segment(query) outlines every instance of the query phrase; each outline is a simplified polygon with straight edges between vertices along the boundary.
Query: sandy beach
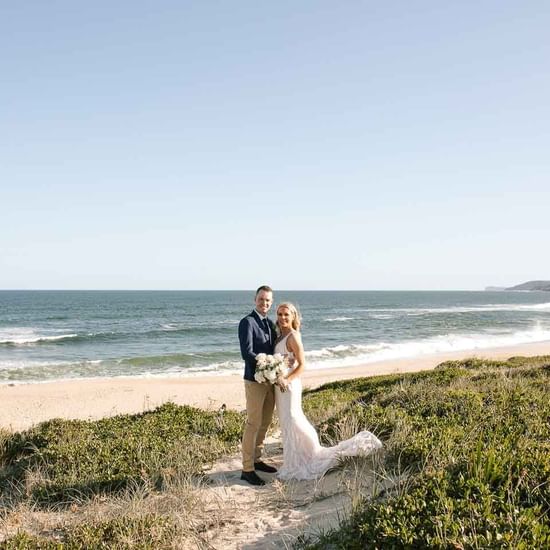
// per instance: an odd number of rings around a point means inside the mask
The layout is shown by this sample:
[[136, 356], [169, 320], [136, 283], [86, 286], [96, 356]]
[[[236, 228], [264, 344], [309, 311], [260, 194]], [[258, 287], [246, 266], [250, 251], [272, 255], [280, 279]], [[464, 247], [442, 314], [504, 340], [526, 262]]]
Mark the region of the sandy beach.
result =
[[[93, 419], [120, 414], [141, 412], [152, 409], [168, 401], [204, 408], [215, 409], [224, 404], [229, 408], [243, 411], [245, 407], [242, 375], [230, 375], [171, 378], [130, 378], [94, 379], [12, 385], [8, 384], [0, 385], [0, 428], [16, 431], [26, 429], [39, 422], [58, 417], [69, 419]], [[550, 355], [550, 341], [546, 342], [482, 350], [473, 350], [372, 363], [350, 367], [305, 371], [303, 378], [305, 388], [313, 388], [328, 382], [366, 376], [410, 372], [431, 369], [446, 360], [470, 357], [506, 359], [513, 356]]]

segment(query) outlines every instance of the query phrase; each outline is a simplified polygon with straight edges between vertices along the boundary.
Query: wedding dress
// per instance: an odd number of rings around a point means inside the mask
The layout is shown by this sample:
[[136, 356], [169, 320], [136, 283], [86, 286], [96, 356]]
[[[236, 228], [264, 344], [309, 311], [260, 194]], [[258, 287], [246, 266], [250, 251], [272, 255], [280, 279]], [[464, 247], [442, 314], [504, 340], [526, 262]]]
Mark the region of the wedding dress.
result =
[[[281, 392], [278, 386], [275, 386], [275, 396], [282, 436], [283, 452], [283, 464], [279, 470], [277, 478], [284, 480], [305, 480], [319, 478], [329, 469], [336, 465], [339, 457], [348, 456], [366, 455], [383, 446], [380, 440], [371, 432], [363, 431], [333, 447], [324, 447], [320, 445], [317, 432], [307, 419], [302, 410], [302, 384], [299, 376], [291, 381], [286, 391]], [[287, 339], [290, 333], [275, 345], [275, 353], [286, 354], [292, 359], [293, 354], [287, 350]]]

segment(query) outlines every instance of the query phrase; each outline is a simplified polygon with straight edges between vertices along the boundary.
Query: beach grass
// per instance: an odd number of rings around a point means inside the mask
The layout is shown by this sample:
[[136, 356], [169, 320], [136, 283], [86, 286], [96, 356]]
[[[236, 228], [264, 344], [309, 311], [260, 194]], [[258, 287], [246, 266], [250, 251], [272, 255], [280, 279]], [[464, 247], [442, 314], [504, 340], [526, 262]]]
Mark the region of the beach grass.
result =
[[[242, 433], [243, 415], [231, 410], [209, 411], [167, 403], [153, 411], [132, 415], [122, 415], [95, 421], [65, 420], [57, 419], [42, 423], [27, 431], [11, 434], [3, 431], [0, 435], [0, 521], [7, 525], [29, 525], [30, 530], [17, 529], [16, 534], [0, 542], [1, 549], [46, 548], [174, 548], [173, 540], [192, 541], [204, 520], [204, 510], [199, 498], [204, 470], [220, 457], [236, 451]], [[37, 515], [48, 525], [46, 537], [31, 531]]]
[[379, 494], [359, 501], [352, 515], [337, 529], [323, 535], [317, 540], [302, 541], [301, 546], [309, 549], [416, 548], [487, 548], [542, 549], [550, 546], [550, 357], [514, 358], [507, 361], [466, 360], [443, 363], [434, 371], [395, 377], [373, 378], [324, 386], [317, 393], [317, 401], [323, 392], [345, 388], [353, 395], [361, 393], [328, 422], [327, 435], [348, 417], [354, 417], [357, 424], [373, 427], [385, 443], [385, 457], [378, 473], [381, 479], [392, 480], [391, 485], [381, 483]]
[[26, 533], [19, 533], [4, 543], [0, 543], [0, 547], [8, 549], [19, 550], [29, 549], [52, 550], [66, 549], [78, 550], [130, 548], [139, 548], [145, 550], [162, 550], [172, 548], [172, 540], [175, 534], [175, 528], [168, 519], [158, 516], [145, 516], [137, 519], [127, 518], [89, 524], [83, 524], [65, 529], [62, 534], [62, 538], [49, 540]]
[[223, 454], [235, 449], [241, 437], [243, 416], [235, 411], [210, 412], [190, 407], [167, 403], [152, 411], [134, 415], [121, 415], [96, 421], [66, 420], [57, 419], [42, 423], [28, 431], [17, 433], [8, 438], [4, 437], [2, 458], [3, 470], [0, 476], [0, 483], [6, 492], [9, 487], [24, 486], [26, 494], [34, 503], [48, 505], [70, 503], [72, 499], [122, 490], [130, 484], [145, 483], [160, 488], [176, 470], [199, 476], [206, 466]]
[[[550, 548], [550, 356], [495, 361], [472, 359], [442, 363], [433, 371], [365, 378], [331, 383], [304, 393], [304, 410], [318, 429], [323, 443], [329, 445], [361, 429], [370, 429], [384, 441], [384, 451], [368, 460], [343, 459], [342, 468], [361, 470], [376, 481], [364, 493], [360, 482], [353, 489], [351, 514], [335, 529], [297, 541], [296, 547], [315, 549], [404, 548]], [[52, 420], [20, 433], [0, 432], [0, 521], [7, 525], [1, 549], [160, 548], [209, 547], [202, 537], [205, 531], [223, 525], [223, 510], [218, 510], [219, 520], [201, 499], [202, 472], [218, 458], [237, 451], [245, 417], [234, 411], [207, 411], [168, 403], [153, 411], [92, 421]], [[35, 529], [30, 518], [42, 513], [51, 516], [47, 528]]]

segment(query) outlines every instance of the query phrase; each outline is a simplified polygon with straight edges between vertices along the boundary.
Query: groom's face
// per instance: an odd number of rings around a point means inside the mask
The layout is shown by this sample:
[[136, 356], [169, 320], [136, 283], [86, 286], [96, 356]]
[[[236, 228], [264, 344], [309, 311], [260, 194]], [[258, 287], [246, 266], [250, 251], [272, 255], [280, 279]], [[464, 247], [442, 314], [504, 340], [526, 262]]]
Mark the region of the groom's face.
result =
[[256, 296], [255, 300], [256, 310], [264, 316], [267, 314], [273, 302], [273, 297], [272, 292], [261, 290]]

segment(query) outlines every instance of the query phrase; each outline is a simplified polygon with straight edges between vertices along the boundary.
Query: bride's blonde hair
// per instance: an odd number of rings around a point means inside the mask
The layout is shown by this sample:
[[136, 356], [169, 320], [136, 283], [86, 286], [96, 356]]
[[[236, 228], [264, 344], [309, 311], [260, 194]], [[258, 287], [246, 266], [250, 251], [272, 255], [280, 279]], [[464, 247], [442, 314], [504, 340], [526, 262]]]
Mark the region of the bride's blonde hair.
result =
[[[292, 315], [291, 325], [293, 329], [299, 331], [301, 324], [301, 317], [299, 312], [296, 306], [289, 302], [283, 302], [277, 306], [277, 315], [280, 308], [285, 307], [289, 309]], [[277, 324], [278, 327], [278, 321]]]

